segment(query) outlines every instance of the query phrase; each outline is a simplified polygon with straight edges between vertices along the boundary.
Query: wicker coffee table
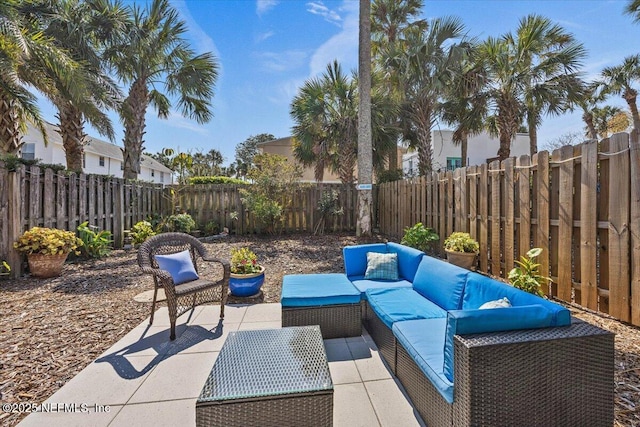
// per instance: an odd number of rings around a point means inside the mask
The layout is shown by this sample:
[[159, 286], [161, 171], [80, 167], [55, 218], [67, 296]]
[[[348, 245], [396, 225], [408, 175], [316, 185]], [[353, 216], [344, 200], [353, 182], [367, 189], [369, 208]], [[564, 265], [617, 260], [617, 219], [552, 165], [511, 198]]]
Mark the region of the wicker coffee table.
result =
[[333, 387], [319, 326], [306, 326], [264, 330], [242, 331], [230, 333], [209, 375], [196, 403], [196, 426], [331, 426], [333, 422]]

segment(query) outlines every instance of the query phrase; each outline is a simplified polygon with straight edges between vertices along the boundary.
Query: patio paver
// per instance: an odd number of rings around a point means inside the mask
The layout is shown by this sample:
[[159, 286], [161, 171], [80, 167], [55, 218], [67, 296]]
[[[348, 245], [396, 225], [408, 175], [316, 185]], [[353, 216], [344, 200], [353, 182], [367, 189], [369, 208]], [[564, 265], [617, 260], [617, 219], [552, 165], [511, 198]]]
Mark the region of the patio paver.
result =
[[[177, 340], [169, 342], [168, 317], [165, 306], [156, 312], [153, 326], [149, 326], [147, 319], [131, 331], [49, 398], [47, 402], [109, 405], [109, 412], [97, 413], [39, 413], [28, 416], [18, 425], [23, 426], [61, 426], [86, 425], [111, 427], [136, 425], [145, 426], [195, 426], [195, 405], [197, 397], [229, 332], [239, 330], [277, 328], [281, 326], [281, 304], [258, 304], [254, 305], [230, 305], [225, 308], [225, 320], [219, 324], [219, 306], [214, 305], [198, 307], [190, 317], [188, 312], [177, 320]], [[363, 329], [365, 336], [325, 340], [325, 347], [334, 384], [334, 426], [419, 426], [424, 425], [381, 359], [373, 342]]]

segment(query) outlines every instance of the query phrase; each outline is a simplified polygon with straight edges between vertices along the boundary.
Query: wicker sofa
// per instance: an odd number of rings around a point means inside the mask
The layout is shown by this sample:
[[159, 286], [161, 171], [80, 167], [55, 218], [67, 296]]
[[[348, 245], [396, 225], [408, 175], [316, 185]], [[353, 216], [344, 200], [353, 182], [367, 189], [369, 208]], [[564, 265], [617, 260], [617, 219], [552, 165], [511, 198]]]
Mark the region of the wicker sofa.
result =
[[[377, 345], [383, 358], [402, 384], [425, 422], [430, 426], [488, 426], [567, 425], [611, 426], [613, 422], [613, 381], [614, 337], [611, 333], [572, 318], [566, 308], [476, 273], [464, 270], [401, 245], [390, 243], [344, 247], [345, 274], [362, 293], [363, 323]], [[400, 280], [374, 281], [363, 279], [367, 252], [397, 253]], [[508, 297], [513, 307], [480, 310], [480, 304]]]

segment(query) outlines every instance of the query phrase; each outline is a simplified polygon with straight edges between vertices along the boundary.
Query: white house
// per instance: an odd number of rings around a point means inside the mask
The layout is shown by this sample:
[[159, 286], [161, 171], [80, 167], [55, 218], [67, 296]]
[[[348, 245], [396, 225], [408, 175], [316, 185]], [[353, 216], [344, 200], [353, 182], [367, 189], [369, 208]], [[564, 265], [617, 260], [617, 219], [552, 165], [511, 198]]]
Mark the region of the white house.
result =
[[[92, 137], [88, 137], [88, 143], [84, 146], [83, 167], [84, 173], [89, 174], [111, 175], [122, 179], [124, 170], [122, 147]], [[62, 139], [57, 130], [57, 126], [46, 122], [45, 126], [49, 142], [45, 147], [40, 131], [30, 124], [26, 133], [23, 138], [24, 143], [20, 150], [19, 155], [25, 159], [40, 159], [43, 163], [67, 165]], [[137, 179], [156, 183], [173, 184], [173, 171], [144, 153], [141, 159], [141, 168]]]
[[[433, 165], [433, 170], [452, 170], [460, 167], [462, 163], [461, 154], [461, 147], [453, 144], [452, 139], [453, 131], [449, 130], [438, 130], [432, 131]], [[481, 134], [469, 137], [467, 155], [467, 165], [479, 165], [497, 159], [497, 154], [499, 147], [499, 140], [491, 136], [488, 133], [484, 132]], [[518, 133], [511, 145], [511, 156], [520, 156], [529, 154], [529, 139], [528, 134]], [[403, 156], [403, 171], [406, 176], [415, 176], [418, 172], [418, 165], [419, 161], [417, 152], [409, 152]]]

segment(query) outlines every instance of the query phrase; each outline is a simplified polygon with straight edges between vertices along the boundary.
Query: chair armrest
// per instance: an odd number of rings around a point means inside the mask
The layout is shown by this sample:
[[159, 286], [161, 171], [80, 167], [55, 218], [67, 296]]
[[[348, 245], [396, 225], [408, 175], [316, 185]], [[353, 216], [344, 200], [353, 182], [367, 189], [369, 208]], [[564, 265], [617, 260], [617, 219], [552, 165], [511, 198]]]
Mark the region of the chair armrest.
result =
[[156, 269], [149, 267], [141, 267], [141, 269], [144, 273], [153, 275], [154, 277], [162, 283], [166, 282], [167, 283], [173, 284], [173, 279], [170, 273], [165, 270], [160, 269]]
[[230, 263], [229, 261], [213, 257], [207, 256], [202, 256], [202, 260], [208, 262], [216, 262], [221, 264], [223, 268], [224, 272], [224, 280], [228, 279], [230, 276]]

